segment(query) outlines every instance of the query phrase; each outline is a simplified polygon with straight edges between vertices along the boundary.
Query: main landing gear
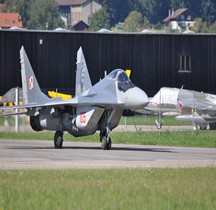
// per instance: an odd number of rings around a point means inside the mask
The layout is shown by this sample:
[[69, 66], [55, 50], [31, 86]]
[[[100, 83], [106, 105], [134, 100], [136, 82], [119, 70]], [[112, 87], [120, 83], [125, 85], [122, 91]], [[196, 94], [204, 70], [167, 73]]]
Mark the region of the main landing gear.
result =
[[63, 132], [59, 130], [58, 129], [55, 133], [54, 140], [54, 147], [58, 149], [61, 149], [62, 148], [63, 140]]
[[111, 139], [110, 136], [110, 132], [109, 128], [106, 128], [106, 130], [101, 130], [100, 133], [100, 141], [102, 142], [101, 147], [103, 150], [110, 150], [112, 145]]

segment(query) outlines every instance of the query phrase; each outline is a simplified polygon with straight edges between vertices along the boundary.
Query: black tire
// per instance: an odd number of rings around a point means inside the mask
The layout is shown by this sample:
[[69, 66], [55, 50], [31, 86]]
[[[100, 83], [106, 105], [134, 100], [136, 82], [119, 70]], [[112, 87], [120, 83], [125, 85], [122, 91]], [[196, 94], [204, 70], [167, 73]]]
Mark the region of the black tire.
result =
[[54, 147], [57, 149], [61, 149], [63, 144], [63, 132], [61, 131], [56, 131], [54, 138]]
[[102, 142], [101, 146], [102, 150], [106, 150], [107, 148], [107, 140], [105, 136], [101, 138], [103, 139], [101, 140]]
[[209, 124], [210, 130], [216, 130], [216, 123], [211, 123]]
[[207, 126], [205, 125], [201, 125], [199, 126], [200, 130], [206, 130], [207, 128]]
[[109, 142], [107, 144], [107, 150], [111, 150], [112, 145], [111, 138], [109, 138]]
[[102, 140], [101, 148], [104, 150], [111, 150], [112, 142], [111, 143], [111, 139], [110, 137], [108, 142], [107, 143], [107, 138], [105, 137], [103, 137]]

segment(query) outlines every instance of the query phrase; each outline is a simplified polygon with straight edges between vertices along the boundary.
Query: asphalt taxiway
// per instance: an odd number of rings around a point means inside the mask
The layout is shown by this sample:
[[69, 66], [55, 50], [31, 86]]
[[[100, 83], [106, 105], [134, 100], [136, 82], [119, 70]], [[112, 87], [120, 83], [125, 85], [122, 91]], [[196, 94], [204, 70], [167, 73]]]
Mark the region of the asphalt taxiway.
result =
[[23, 140], [0, 140], [0, 170], [14, 170], [19, 169], [23, 170], [28, 169], [80, 169], [87, 168], [85, 169], [96, 168], [149, 168], [156, 167], [160, 168], [169, 167], [205, 167], [209, 166], [216, 167], [216, 148], [195, 148], [181, 147], [159, 146], [137, 145], [113, 144], [111, 151], [102, 151], [99, 143], [65, 142], [62, 149], [53, 149], [53, 141]]

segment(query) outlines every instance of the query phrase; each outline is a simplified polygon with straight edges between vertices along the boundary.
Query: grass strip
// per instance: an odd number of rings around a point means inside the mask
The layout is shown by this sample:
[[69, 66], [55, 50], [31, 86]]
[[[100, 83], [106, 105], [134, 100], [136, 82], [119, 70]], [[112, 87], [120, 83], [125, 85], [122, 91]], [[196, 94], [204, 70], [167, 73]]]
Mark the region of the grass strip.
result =
[[17, 209], [15, 210], [44, 209], [48, 210], [69, 209], [125, 209], [123, 210], [132, 209], [176, 209], [193, 210], [206, 209], [211, 210], [215, 209], [216, 203], [216, 190], [215, 186], [216, 182], [216, 168], [208, 168], [178, 169], [109, 169], [91, 170], [35, 171], [0, 171], [0, 209], [3, 210]]
[[[119, 124], [123, 126], [126, 122], [127, 124], [128, 125], [156, 125], [155, 120], [156, 120], [156, 116], [150, 115], [134, 115], [136, 116], [125, 117], [121, 117]], [[175, 118], [175, 116], [162, 116], [161, 121], [162, 119], [162, 123], [164, 126], [173, 125], [191, 125], [193, 124], [189, 122], [185, 122], [177, 121]], [[0, 126], [3, 126], [6, 120], [8, 125], [13, 126], [15, 125], [15, 117], [13, 116], [8, 116], [6, 117], [0, 117]], [[28, 117], [26, 116], [22, 116], [24, 117], [19, 116], [19, 121], [20, 125], [21, 125], [29, 123]]]
[[[135, 132], [112, 132], [111, 137], [113, 144], [117, 143], [128, 144], [152, 145], [176, 146], [191, 147], [201, 147], [216, 148], [216, 131], [211, 131], [175, 131], [153, 132], [145, 132], [141, 131]], [[34, 139], [41, 140], [53, 140], [54, 132], [39, 132], [41, 133], [33, 132], [22, 133], [0, 132], [0, 139], [7, 139], [36, 140]], [[94, 135], [76, 138], [65, 132], [64, 137], [64, 141], [85, 142], [94, 142], [99, 143], [99, 134], [97, 133]]]
[[[121, 117], [121, 119], [119, 123], [120, 125], [124, 125], [126, 123], [128, 125], [152, 125], [156, 126], [156, 116], [150, 115], [134, 115], [136, 116], [126, 117]], [[161, 120], [163, 125], [165, 126], [176, 125], [192, 125], [192, 122], [185, 122], [177, 121], [175, 118], [175, 116], [162, 116]]]

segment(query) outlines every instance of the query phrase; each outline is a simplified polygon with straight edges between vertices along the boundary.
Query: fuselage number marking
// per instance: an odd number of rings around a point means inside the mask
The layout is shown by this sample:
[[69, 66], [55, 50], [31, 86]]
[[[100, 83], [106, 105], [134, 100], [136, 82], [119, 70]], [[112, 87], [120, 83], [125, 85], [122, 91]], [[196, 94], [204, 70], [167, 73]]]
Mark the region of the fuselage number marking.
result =
[[86, 123], [86, 112], [81, 112], [80, 115], [80, 123]]

